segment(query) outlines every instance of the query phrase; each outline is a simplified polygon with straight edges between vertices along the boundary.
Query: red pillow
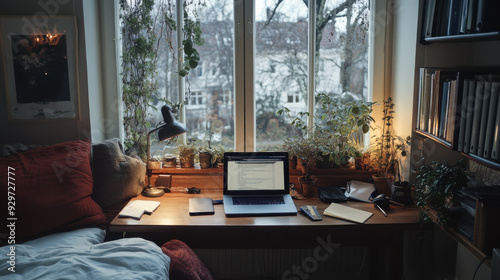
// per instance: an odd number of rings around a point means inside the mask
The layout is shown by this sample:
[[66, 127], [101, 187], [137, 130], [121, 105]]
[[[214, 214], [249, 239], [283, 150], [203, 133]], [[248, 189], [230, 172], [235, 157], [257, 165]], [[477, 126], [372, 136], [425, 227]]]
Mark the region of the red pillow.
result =
[[8, 235], [15, 237], [16, 243], [50, 233], [71, 230], [86, 227], [98, 226], [104, 228], [107, 222], [102, 210], [91, 198], [93, 183], [90, 161], [91, 144], [87, 141], [73, 141], [35, 149], [10, 156], [0, 158], [0, 182], [12, 182], [8, 185], [4, 183], [0, 196], [1, 201], [11, 201], [12, 211], [8, 213], [7, 205], [1, 212], [3, 217], [6, 213], [9, 218], [18, 218], [14, 221], [11, 220], [7, 223], [15, 222], [15, 231], [1, 226], [1, 233], [5, 234], [6, 230]]
[[212, 280], [213, 278], [209, 270], [192, 250], [183, 242], [178, 240], [170, 240], [170, 241], [162, 245], [161, 250], [162, 248], [163, 253], [170, 257], [171, 261], [170, 263], [169, 278], [173, 280], [181, 279], [184, 280]]

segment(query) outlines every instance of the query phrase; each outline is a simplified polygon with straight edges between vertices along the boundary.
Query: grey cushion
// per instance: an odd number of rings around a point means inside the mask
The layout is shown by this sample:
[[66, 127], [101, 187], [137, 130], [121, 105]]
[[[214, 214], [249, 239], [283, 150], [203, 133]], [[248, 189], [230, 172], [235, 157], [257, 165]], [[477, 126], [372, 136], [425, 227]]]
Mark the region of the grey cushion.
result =
[[123, 153], [123, 147], [119, 139], [114, 138], [97, 144], [93, 144], [93, 151], [94, 191], [92, 198], [104, 209], [121, 202], [136, 196], [140, 194], [145, 184], [146, 165], [140, 158], [128, 156]]

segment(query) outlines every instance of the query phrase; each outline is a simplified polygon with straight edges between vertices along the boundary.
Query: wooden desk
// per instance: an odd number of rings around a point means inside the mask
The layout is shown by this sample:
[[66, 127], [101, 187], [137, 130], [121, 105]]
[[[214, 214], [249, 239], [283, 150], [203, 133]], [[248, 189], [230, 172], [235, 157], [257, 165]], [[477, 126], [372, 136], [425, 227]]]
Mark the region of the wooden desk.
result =
[[[156, 200], [162, 203], [152, 215], [145, 215], [139, 220], [116, 217], [109, 226], [110, 232], [125, 232], [131, 236], [140, 236], [152, 239], [158, 238], [159, 243], [175, 238], [183, 241], [193, 248], [291, 248], [306, 247], [313, 248], [322, 242], [338, 243], [342, 246], [364, 246], [369, 247], [371, 260], [377, 258], [379, 249], [389, 250], [387, 264], [389, 268], [383, 279], [401, 279], [402, 269], [404, 230], [417, 225], [418, 211], [415, 207], [403, 207], [393, 206], [387, 211], [388, 217], [384, 217], [372, 204], [357, 202], [346, 202], [345, 205], [375, 213], [365, 224], [358, 224], [324, 216], [322, 221], [314, 222], [300, 212], [295, 216], [239, 217], [225, 217], [223, 205], [215, 205], [215, 215], [189, 216], [188, 209], [188, 199], [192, 197], [210, 197], [214, 199], [222, 199], [221, 189], [207, 189], [198, 194], [168, 193], [159, 198], [148, 198], [140, 196], [133, 199]], [[316, 198], [301, 200], [294, 200], [298, 210], [302, 205], [312, 204], [317, 205], [321, 214], [328, 205]], [[377, 272], [378, 267], [370, 266], [371, 275], [384, 275]]]

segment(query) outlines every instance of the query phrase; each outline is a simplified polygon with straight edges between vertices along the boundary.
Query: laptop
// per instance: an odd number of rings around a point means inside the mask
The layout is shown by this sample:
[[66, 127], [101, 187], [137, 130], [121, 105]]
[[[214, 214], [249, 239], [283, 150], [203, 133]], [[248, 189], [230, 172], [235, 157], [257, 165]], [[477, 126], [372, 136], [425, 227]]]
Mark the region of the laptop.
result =
[[288, 153], [284, 152], [256, 152], [252, 153], [228, 152], [224, 154], [223, 200], [224, 208], [226, 216], [280, 215], [297, 215], [297, 209], [289, 193], [289, 178]]

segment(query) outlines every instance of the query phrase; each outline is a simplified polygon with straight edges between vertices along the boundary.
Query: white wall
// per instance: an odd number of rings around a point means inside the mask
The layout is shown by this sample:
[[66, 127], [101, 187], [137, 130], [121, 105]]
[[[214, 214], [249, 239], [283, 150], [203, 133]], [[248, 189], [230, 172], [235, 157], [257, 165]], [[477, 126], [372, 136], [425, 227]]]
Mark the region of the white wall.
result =
[[[395, 0], [393, 7], [394, 14], [393, 37], [392, 69], [391, 84], [391, 91], [395, 107], [396, 116], [394, 122], [394, 127], [396, 135], [404, 139], [411, 134], [412, 128], [412, 121], [414, 82], [416, 73], [415, 68], [415, 57], [417, 40], [418, 16], [419, 2], [416, 0]], [[403, 171], [401, 175], [403, 180], [408, 180], [409, 176], [409, 156], [402, 159]]]

